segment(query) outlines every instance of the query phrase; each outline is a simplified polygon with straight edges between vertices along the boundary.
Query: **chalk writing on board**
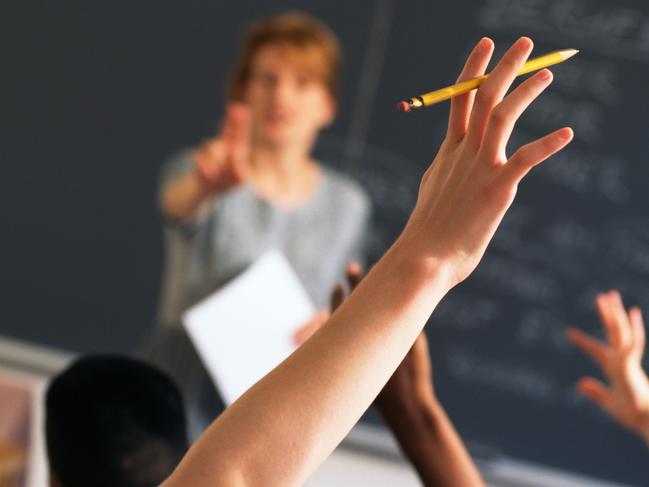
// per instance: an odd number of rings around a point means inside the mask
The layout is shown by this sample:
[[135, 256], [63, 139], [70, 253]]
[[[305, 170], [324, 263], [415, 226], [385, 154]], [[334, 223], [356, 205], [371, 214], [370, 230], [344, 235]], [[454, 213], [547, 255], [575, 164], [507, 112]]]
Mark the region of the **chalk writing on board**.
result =
[[606, 225], [605, 229], [607, 245], [607, 257], [613, 262], [619, 266], [626, 272], [644, 277], [649, 280], [649, 219], [638, 217], [629, 217], [621, 216]]
[[580, 414], [587, 414], [589, 418], [593, 419], [599, 422], [610, 422], [610, 418], [599, 408], [583, 397], [575, 387], [577, 376], [573, 380], [566, 383], [561, 383], [545, 372], [532, 366], [478, 354], [475, 350], [465, 347], [454, 347], [445, 354], [444, 361], [444, 366], [454, 380], [472, 387], [482, 387], [498, 391], [504, 394], [554, 406], [580, 410]]
[[563, 63], [560, 67], [560, 76], [556, 76], [553, 80], [552, 87], [558, 91], [570, 94], [577, 94], [582, 97], [592, 97], [601, 103], [608, 105], [614, 105], [623, 97], [619, 89], [621, 77], [618, 71], [611, 62], [599, 61], [592, 61], [584, 57], [577, 57], [572, 59], [570, 63]]
[[649, 62], [649, 23], [645, 14], [640, 10], [623, 6], [619, 6], [612, 2], [604, 7], [585, 0], [487, 0], [478, 14], [478, 24], [486, 28], [503, 31], [521, 30], [534, 31], [536, 38], [557, 42], [587, 42], [590, 49], [609, 56]]
[[462, 347], [454, 347], [446, 353], [445, 364], [448, 371], [453, 378], [460, 382], [497, 389], [518, 396], [522, 396], [528, 399], [550, 403], [558, 401], [562, 391], [560, 385], [548, 374], [528, 366], [502, 359], [481, 356], [470, 349]]
[[510, 248], [518, 246], [524, 239], [525, 228], [529, 221], [533, 220], [534, 214], [532, 209], [519, 204], [516, 204], [512, 206], [503, 219], [499, 228], [493, 239], [493, 245], [502, 248]]
[[486, 326], [492, 326], [500, 320], [501, 313], [499, 303], [493, 300], [482, 297], [477, 297], [459, 293], [451, 293], [440, 302], [435, 311], [431, 324], [436, 327], [448, 327], [456, 330], [463, 331], [474, 330]]
[[400, 155], [368, 145], [365, 150], [365, 157], [368, 163], [362, 165], [357, 176], [367, 189], [374, 204], [374, 215], [373, 226], [378, 230], [372, 234], [369, 244], [369, 257], [371, 262], [378, 260], [396, 238], [405, 224], [416, 202], [420, 179], [425, 167]]
[[520, 320], [516, 333], [517, 342], [524, 347], [544, 348], [548, 348], [561, 353], [568, 353], [572, 350], [572, 346], [568, 343], [565, 337], [565, 330], [567, 323], [567, 319], [563, 316], [558, 314], [554, 311], [534, 307], [524, 310]]
[[[420, 178], [426, 166], [411, 160], [399, 154], [369, 144], [365, 146], [361, 163], [353, 165], [356, 169], [352, 174], [368, 192], [373, 202], [373, 226], [367, 242], [370, 263], [377, 261], [399, 234], [412, 210], [416, 201]], [[346, 139], [329, 134], [321, 136], [315, 152], [320, 159], [335, 167], [347, 171], [347, 163], [343, 157]]]
[[598, 236], [590, 229], [586, 226], [570, 218], [560, 217], [547, 226], [544, 230], [546, 241], [553, 248], [563, 254], [574, 255], [581, 257], [591, 257], [596, 253], [598, 245]]
[[628, 200], [629, 194], [628, 186], [625, 180], [629, 173], [628, 168], [629, 164], [620, 157], [592, 152], [581, 151], [568, 148], [537, 168], [536, 174], [551, 180], [555, 183], [578, 194], [601, 196], [611, 203], [620, 204], [624, 203]]
[[581, 141], [592, 145], [598, 142], [604, 129], [605, 117], [605, 110], [602, 105], [591, 100], [573, 100], [569, 97], [557, 94], [551, 90], [542, 95], [542, 103], [533, 103], [526, 112], [524, 120], [526, 124], [535, 128], [558, 127], [569, 125], [578, 133]]
[[491, 254], [488, 258], [483, 261], [476, 270], [472, 279], [483, 284], [491, 289], [496, 290], [505, 295], [514, 296], [520, 299], [536, 303], [551, 303], [557, 301], [561, 294], [561, 284], [552, 274], [542, 269], [537, 269], [515, 259]]

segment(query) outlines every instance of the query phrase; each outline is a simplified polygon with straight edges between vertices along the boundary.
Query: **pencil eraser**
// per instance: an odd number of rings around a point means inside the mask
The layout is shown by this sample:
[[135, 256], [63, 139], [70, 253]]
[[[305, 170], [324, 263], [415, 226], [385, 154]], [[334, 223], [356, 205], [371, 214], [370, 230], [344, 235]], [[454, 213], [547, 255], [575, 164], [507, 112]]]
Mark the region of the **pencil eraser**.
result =
[[411, 111], [412, 108], [410, 104], [406, 101], [402, 101], [397, 104], [397, 109], [402, 112], [407, 112]]

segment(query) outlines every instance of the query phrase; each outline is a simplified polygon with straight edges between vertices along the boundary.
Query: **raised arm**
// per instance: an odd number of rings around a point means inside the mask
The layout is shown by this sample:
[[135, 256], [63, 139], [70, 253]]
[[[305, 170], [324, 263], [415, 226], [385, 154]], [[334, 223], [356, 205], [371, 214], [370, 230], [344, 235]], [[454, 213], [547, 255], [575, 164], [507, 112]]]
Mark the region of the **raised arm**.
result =
[[[509, 160], [503, 152], [516, 120], [529, 104], [550, 82], [549, 71], [543, 71], [523, 83], [503, 100], [506, 92], [533, 48], [530, 40], [522, 37], [507, 53], [478, 91], [474, 104], [471, 95], [455, 100], [452, 106], [448, 134], [432, 164], [423, 176], [416, 205], [402, 234], [325, 326], [226, 410], [193, 446], [165, 486], [240, 485], [298, 485], [304, 482], [340, 442], [370, 404], [408, 352], [436, 305], [446, 292], [469, 275], [478, 263], [514, 196], [519, 182], [531, 168], [565, 146], [572, 137], [571, 129], [562, 129], [522, 147]], [[466, 64], [485, 66], [493, 50], [493, 42], [483, 39], [470, 56]]]
[[205, 142], [193, 152], [193, 165], [192, 169], [168, 183], [162, 194], [162, 210], [166, 217], [172, 220], [189, 220], [196, 216], [204, 202], [215, 195], [245, 181], [248, 176], [248, 160], [250, 139], [250, 123], [248, 109], [240, 103], [235, 103], [228, 106], [222, 130], [218, 136]]
[[435, 394], [433, 389], [430, 360], [426, 335], [422, 332], [405, 358], [376, 399], [375, 403], [398, 441], [401, 448], [416, 469], [424, 486], [447, 487], [479, 487], [485, 485], [476, 466], [467, 451], [460, 437]]
[[645, 344], [645, 330], [640, 308], [625, 309], [619, 292], [614, 290], [598, 295], [595, 302], [606, 337], [606, 343], [599, 340], [575, 328], [568, 329], [568, 339], [593, 360], [600, 368], [608, 381], [608, 386], [591, 377], [582, 378], [578, 383], [578, 387], [582, 394], [597, 404], [618, 423], [640, 435], [649, 446], [649, 381], [642, 367], [642, 360]]
[[[396, 438], [402, 450], [416, 469], [424, 486], [447, 487], [482, 487], [484, 483], [477, 468], [468, 453], [460, 437], [435, 394], [432, 381], [432, 371], [426, 334], [422, 332], [406, 356], [377, 397], [374, 403], [377, 407]], [[350, 264], [347, 269], [347, 278], [350, 289], [354, 289], [362, 278], [362, 270], [358, 264]], [[334, 311], [343, 301], [342, 287], [338, 286], [331, 301]]]

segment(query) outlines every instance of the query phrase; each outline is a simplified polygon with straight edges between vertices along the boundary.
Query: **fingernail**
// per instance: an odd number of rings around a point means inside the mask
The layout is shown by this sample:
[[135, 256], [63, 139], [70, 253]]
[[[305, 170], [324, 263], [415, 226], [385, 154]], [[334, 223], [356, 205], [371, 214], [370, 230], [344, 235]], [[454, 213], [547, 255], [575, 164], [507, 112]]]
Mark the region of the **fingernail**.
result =
[[522, 37], [517, 40], [515, 44], [515, 48], [521, 51], [527, 51], [532, 44], [532, 40], [527, 37]]
[[484, 52], [488, 51], [491, 47], [491, 39], [487, 37], [483, 37], [479, 42], [478, 44], [478, 48], [480, 52]]
[[562, 129], [560, 133], [560, 136], [561, 140], [567, 140], [572, 138], [573, 136], [573, 132], [571, 128], [567, 127], [563, 129]]
[[551, 71], [547, 69], [543, 69], [537, 74], [537, 78], [540, 80], [545, 81], [549, 80], [552, 76], [552, 75]]

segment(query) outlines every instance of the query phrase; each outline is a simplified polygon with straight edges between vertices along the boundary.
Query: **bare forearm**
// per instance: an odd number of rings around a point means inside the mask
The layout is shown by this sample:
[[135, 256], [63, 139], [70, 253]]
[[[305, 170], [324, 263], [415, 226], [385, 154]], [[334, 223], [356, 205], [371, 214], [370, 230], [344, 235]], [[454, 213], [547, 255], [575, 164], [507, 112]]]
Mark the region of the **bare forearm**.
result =
[[465, 487], [484, 486], [484, 482], [458, 434], [441, 405], [434, 398], [418, 399], [410, 398], [402, 404], [391, 409], [385, 407], [379, 408], [398, 441], [404, 453], [416, 469], [424, 485], [440, 487]]
[[370, 404], [401, 361], [423, 327], [433, 308], [449, 288], [449, 281], [440, 265], [431, 266], [411, 259], [408, 252], [401, 251], [398, 242], [365, 279], [325, 326], [285, 361], [251, 389], [219, 418], [189, 452], [167, 485], [212, 485], [224, 473], [229, 478], [242, 479], [242, 484], [293, 485], [301, 484], [338, 444]]

